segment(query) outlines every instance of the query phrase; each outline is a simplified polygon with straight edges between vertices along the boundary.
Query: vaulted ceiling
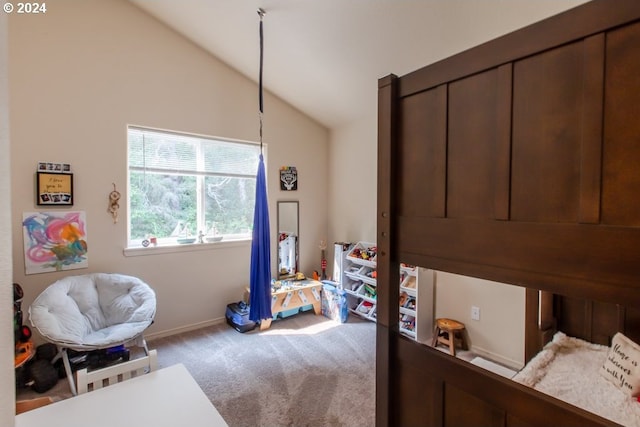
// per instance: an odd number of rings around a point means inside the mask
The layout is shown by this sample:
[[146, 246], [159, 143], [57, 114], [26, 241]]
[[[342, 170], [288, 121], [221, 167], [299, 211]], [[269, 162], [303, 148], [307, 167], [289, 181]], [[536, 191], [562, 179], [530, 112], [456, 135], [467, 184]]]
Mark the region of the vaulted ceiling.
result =
[[257, 81], [259, 72], [259, 8], [264, 9], [264, 63], [263, 80], [266, 89], [329, 128], [336, 128], [376, 112], [377, 80], [391, 73], [401, 75], [585, 2], [585, 0], [178, 0], [129, 0], [252, 80]]

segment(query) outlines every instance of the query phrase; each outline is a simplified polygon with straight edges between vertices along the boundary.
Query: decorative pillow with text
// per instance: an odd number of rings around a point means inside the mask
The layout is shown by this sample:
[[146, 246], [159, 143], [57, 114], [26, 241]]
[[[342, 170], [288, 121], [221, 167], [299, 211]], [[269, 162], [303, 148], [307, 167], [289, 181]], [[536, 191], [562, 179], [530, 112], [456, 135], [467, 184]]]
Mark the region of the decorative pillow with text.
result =
[[627, 394], [633, 397], [640, 395], [640, 346], [622, 334], [617, 332], [612, 341], [611, 346], [600, 372], [603, 376]]

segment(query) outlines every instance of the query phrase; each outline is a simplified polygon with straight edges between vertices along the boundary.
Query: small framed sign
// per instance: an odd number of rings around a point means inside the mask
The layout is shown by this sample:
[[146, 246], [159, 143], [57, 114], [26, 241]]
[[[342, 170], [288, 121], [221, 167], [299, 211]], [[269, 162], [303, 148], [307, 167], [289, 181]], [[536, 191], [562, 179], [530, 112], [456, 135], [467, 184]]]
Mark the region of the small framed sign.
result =
[[37, 172], [37, 205], [65, 205], [69, 206], [73, 205], [73, 173], [61, 173]]
[[282, 166], [280, 169], [280, 186], [281, 190], [286, 191], [296, 191], [298, 184], [297, 171], [296, 167], [292, 166]]

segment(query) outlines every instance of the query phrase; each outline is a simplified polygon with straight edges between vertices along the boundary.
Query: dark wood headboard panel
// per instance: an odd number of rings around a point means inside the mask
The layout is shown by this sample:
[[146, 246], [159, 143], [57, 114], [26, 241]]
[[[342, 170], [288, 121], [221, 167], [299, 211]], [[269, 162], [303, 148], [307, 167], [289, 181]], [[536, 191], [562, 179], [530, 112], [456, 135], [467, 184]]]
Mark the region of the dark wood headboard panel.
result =
[[[447, 413], [448, 396], [457, 396], [492, 422], [483, 425], [536, 425], [538, 410], [570, 411], [569, 419], [576, 417], [577, 425], [608, 425], [604, 420], [586, 415], [552, 399], [538, 397], [530, 407], [499, 396], [475, 396], [473, 387], [464, 384], [464, 376], [472, 374], [497, 390], [495, 376], [476, 372], [475, 367], [451, 366], [452, 372], [470, 370], [450, 377], [445, 368], [434, 371], [422, 365], [450, 363], [434, 350], [408, 342], [398, 334], [398, 262], [528, 287], [528, 301], [541, 290], [557, 294], [554, 305], [558, 328], [590, 341], [606, 343], [618, 329], [640, 340], [640, 259], [640, 3], [636, 0], [596, 0], [401, 77], [391, 75], [379, 80], [378, 195], [378, 322], [377, 425], [435, 425], [423, 420], [454, 426], [463, 419]], [[407, 396], [414, 388], [430, 395], [429, 416], [423, 418], [424, 401]], [[541, 345], [527, 331], [528, 357]], [[508, 394], [528, 393], [507, 381], [512, 389]], [[528, 305], [527, 322], [536, 322]], [[423, 383], [409, 385], [417, 377], [425, 376]]]

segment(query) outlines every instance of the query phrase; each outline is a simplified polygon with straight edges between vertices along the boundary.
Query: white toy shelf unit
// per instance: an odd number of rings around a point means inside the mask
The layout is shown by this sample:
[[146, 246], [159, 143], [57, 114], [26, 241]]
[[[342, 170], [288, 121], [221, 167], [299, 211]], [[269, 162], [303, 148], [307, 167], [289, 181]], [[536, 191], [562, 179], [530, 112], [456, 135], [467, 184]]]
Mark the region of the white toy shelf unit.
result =
[[[336, 243], [334, 258], [334, 279], [346, 293], [350, 312], [371, 321], [376, 321], [377, 305], [377, 279], [376, 269], [377, 251], [376, 244], [362, 241], [355, 244], [351, 243]], [[402, 263], [400, 269], [399, 329], [402, 334], [421, 343], [429, 343], [432, 339], [434, 316], [434, 271]]]
[[399, 311], [399, 331], [403, 334], [421, 343], [426, 344], [431, 342], [432, 338], [434, 323], [434, 271], [429, 269], [408, 265], [403, 263], [400, 268]]

